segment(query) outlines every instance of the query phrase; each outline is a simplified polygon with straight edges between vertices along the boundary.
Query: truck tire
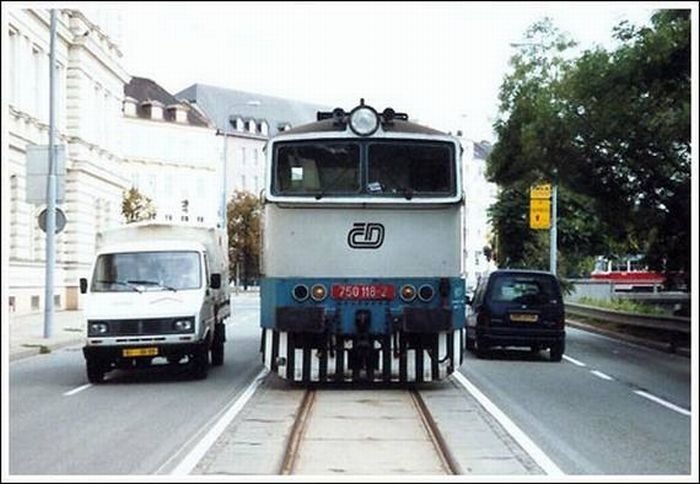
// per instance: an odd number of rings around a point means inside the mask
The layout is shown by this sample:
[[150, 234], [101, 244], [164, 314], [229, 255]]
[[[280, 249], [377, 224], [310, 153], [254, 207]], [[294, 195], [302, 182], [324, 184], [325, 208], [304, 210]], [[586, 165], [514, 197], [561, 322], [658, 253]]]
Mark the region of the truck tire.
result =
[[86, 360], [86, 368], [88, 381], [93, 384], [98, 384], [104, 382], [104, 377], [105, 371], [104, 366], [97, 362], [93, 360]]
[[216, 323], [214, 334], [211, 351], [211, 364], [214, 366], [219, 366], [223, 365], [224, 359], [225, 328], [225, 325], [222, 323]]
[[209, 363], [209, 350], [205, 347], [192, 355], [192, 368], [191, 370], [193, 378], [199, 380], [207, 378]]

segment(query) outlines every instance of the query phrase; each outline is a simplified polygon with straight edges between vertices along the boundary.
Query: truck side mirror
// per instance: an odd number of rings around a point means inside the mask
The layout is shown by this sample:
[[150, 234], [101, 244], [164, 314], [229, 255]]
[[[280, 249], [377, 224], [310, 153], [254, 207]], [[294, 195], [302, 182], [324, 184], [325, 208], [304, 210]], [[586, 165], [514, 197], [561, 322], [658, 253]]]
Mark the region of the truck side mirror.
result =
[[210, 276], [210, 284], [209, 284], [212, 289], [217, 289], [221, 288], [221, 274], [219, 273], [212, 273]]
[[87, 292], [87, 279], [85, 278], [80, 278], [79, 281], [80, 286], [80, 290], [81, 294], [86, 294]]

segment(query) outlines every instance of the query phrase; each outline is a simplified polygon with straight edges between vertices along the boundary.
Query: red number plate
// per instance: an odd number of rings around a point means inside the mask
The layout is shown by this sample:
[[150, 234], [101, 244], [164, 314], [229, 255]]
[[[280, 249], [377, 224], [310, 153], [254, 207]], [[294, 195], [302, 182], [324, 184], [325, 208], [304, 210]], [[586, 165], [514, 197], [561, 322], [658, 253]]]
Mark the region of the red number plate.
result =
[[392, 300], [395, 296], [395, 290], [393, 285], [383, 284], [333, 284], [331, 287], [331, 297], [335, 299], [352, 300]]

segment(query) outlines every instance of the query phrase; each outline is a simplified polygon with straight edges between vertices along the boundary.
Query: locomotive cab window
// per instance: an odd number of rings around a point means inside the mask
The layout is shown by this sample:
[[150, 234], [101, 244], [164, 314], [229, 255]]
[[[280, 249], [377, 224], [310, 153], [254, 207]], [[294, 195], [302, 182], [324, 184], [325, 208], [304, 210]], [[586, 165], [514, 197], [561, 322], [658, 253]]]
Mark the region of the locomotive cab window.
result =
[[452, 147], [448, 144], [404, 143], [389, 143], [370, 144], [368, 151], [368, 176], [367, 191], [372, 194], [383, 195], [399, 195], [409, 198], [413, 195], [449, 195], [454, 194], [454, 159]]
[[352, 143], [295, 143], [279, 145], [276, 151], [275, 177], [274, 192], [279, 194], [294, 195], [317, 195], [350, 194], [358, 192], [360, 188], [360, 164], [359, 145]]

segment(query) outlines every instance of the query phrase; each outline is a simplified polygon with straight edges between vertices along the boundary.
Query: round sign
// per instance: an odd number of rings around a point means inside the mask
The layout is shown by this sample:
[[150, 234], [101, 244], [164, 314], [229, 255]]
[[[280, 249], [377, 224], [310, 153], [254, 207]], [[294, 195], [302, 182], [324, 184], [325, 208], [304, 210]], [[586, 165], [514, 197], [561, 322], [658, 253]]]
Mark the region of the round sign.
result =
[[[64, 229], [66, 222], [66, 218], [64, 212], [60, 208], [56, 207], [55, 214], [56, 212], [55, 225], [55, 233], [60, 233]], [[46, 221], [48, 209], [44, 209], [38, 216], [38, 224], [42, 231], [46, 232]]]

